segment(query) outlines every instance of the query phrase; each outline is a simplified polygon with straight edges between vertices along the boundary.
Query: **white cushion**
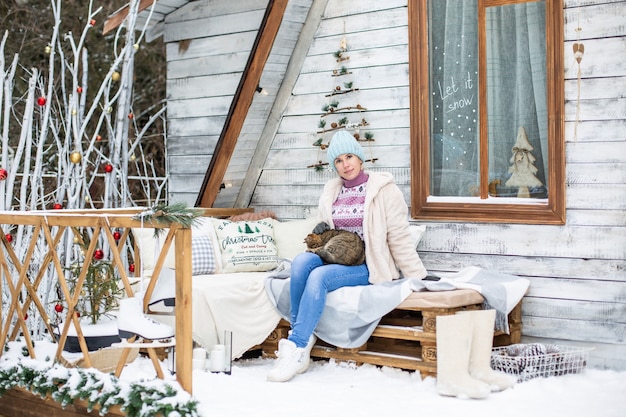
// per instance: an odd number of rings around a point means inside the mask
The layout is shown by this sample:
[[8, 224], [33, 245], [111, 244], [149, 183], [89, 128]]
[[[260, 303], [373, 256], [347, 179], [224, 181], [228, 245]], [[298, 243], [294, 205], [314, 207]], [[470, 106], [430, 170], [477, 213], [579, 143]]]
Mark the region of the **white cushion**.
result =
[[[163, 231], [156, 239], [154, 233], [155, 228], [150, 227], [132, 229], [133, 234], [140, 253], [142, 268], [142, 275], [147, 277], [151, 276], [158, 257], [161, 251], [169, 229], [162, 229]], [[215, 264], [213, 272], [218, 274], [221, 270], [221, 256], [216, 256], [218, 245], [217, 238], [212, 224], [210, 218], [206, 217], [200, 217], [192, 228], [192, 271], [194, 268], [194, 238], [203, 237], [209, 237], [214, 253], [213, 258]], [[164, 267], [174, 269], [175, 267], [175, 241], [170, 247], [165, 260]], [[206, 247], [209, 242], [205, 240], [195, 241], [196, 250], [199, 250], [198, 245], [202, 243]], [[197, 266], [198, 270], [201, 267]]]
[[287, 221], [275, 221], [274, 226], [274, 232], [279, 258], [283, 258], [291, 260], [298, 254], [305, 251], [307, 247], [304, 241], [305, 237], [310, 234], [318, 222], [316, 218], [307, 218], [307, 219]]

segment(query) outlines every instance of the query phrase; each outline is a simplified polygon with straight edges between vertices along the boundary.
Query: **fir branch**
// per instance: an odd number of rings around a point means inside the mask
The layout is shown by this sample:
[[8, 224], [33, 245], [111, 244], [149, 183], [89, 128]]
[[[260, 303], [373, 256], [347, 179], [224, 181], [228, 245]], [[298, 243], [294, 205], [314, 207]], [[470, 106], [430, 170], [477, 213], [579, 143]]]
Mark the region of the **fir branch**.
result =
[[[192, 227], [198, 223], [199, 218], [203, 214], [202, 210], [187, 207], [185, 203], [180, 202], [170, 205], [162, 204], [158, 204], [134, 216], [133, 219], [149, 223], [155, 226], [169, 227], [173, 224], [178, 224], [186, 228]], [[157, 237], [163, 232], [163, 228], [155, 228], [155, 237]]]

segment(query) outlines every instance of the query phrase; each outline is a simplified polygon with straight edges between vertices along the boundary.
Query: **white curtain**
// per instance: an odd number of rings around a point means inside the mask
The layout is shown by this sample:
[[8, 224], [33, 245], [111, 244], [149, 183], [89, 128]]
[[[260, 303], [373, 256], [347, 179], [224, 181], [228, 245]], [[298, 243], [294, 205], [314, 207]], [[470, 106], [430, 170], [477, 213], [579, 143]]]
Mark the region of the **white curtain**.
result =
[[535, 176], [546, 185], [547, 159], [547, 122], [545, 12], [545, 2], [533, 2], [505, 6], [491, 7], [487, 9], [488, 122], [489, 132], [489, 167], [490, 179], [506, 179], [510, 165], [511, 150], [515, 143], [519, 128], [523, 127], [533, 149], [532, 153], [536, 160], [534, 164], [538, 170]]
[[[429, 0], [429, 55], [431, 154], [431, 194], [437, 196], [476, 196], [480, 190], [479, 166], [479, 87], [478, 70], [478, 0]], [[547, 126], [545, 30], [545, 3], [541, 1], [487, 8], [487, 36], [489, 159], [489, 180], [500, 179], [503, 185], [508, 177], [509, 161], [519, 127], [524, 126], [536, 160], [537, 177], [544, 185], [547, 168]]]
[[430, 113], [431, 145], [431, 194], [439, 196], [474, 196], [479, 189], [479, 127], [478, 66], [478, 34], [477, 1], [457, 0], [430, 0], [429, 5], [429, 63], [431, 103]]

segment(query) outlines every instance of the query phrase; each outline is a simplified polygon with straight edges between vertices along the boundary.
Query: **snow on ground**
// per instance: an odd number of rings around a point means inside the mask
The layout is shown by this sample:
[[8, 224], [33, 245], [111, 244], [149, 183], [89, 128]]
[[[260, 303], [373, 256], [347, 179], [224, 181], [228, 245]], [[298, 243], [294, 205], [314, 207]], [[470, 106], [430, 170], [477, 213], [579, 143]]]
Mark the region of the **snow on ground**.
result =
[[[358, 367], [350, 364], [315, 360], [307, 372], [286, 383], [271, 383], [266, 381], [266, 376], [273, 364], [273, 359], [253, 358], [234, 362], [231, 374], [213, 373], [201, 370], [193, 370], [193, 396], [199, 403], [198, 410], [201, 416], [214, 417], [319, 417], [419, 416], [438, 417], [484, 417], [495, 416], [518, 417], [561, 417], [586, 417], [598, 415], [604, 417], [626, 417], [626, 371], [587, 369], [583, 373], [546, 378], [538, 378], [518, 384], [512, 389], [492, 394], [485, 400], [474, 400], [445, 397], [437, 395], [435, 378], [421, 379], [417, 373], [365, 365]], [[120, 379], [127, 381], [155, 378], [155, 372], [149, 358], [140, 357], [125, 367]], [[37, 341], [36, 349], [38, 358], [53, 357], [56, 345]], [[12, 348], [3, 354], [2, 360], [19, 360], [22, 349]], [[166, 360], [161, 363], [168, 382], [174, 383], [175, 377], [168, 372], [168, 364]]]
[[[418, 374], [390, 368], [380, 368], [370, 365], [356, 366], [316, 360], [307, 372], [286, 383], [271, 383], [266, 381], [266, 375], [272, 367], [273, 360], [258, 358], [236, 361], [230, 375], [195, 370], [193, 376], [193, 395], [199, 402], [199, 411], [202, 416], [238, 417], [251, 416], [257, 417], [308, 416], [341, 417], [397, 416], [411, 415], [432, 417], [443, 416], [481, 417], [496, 416], [516, 417], [545, 416], [588, 417], [598, 415], [605, 417], [626, 417], [626, 372], [588, 369], [581, 374], [535, 379], [517, 384], [513, 389], [491, 395], [485, 400], [474, 400], [443, 397], [436, 393], [436, 380], [432, 378], [421, 379]], [[154, 374], [148, 359], [140, 358], [125, 368], [122, 378]]]

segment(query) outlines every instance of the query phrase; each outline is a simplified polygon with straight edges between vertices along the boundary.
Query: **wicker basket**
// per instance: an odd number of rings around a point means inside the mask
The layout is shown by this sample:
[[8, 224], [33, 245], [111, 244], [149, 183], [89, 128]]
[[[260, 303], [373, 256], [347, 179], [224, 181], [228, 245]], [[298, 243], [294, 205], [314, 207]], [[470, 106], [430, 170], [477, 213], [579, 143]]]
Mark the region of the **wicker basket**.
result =
[[516, 376], [518, 383], [539, 377], [549, 377], [583, 372], [586, 367], [589, 353], [594, 348], [585, 348], [548, 344], [533, 343], [529, 344], [516, 344], [508, 346], [493, 348], [491, 359], [491, 367], [495, 370]]

